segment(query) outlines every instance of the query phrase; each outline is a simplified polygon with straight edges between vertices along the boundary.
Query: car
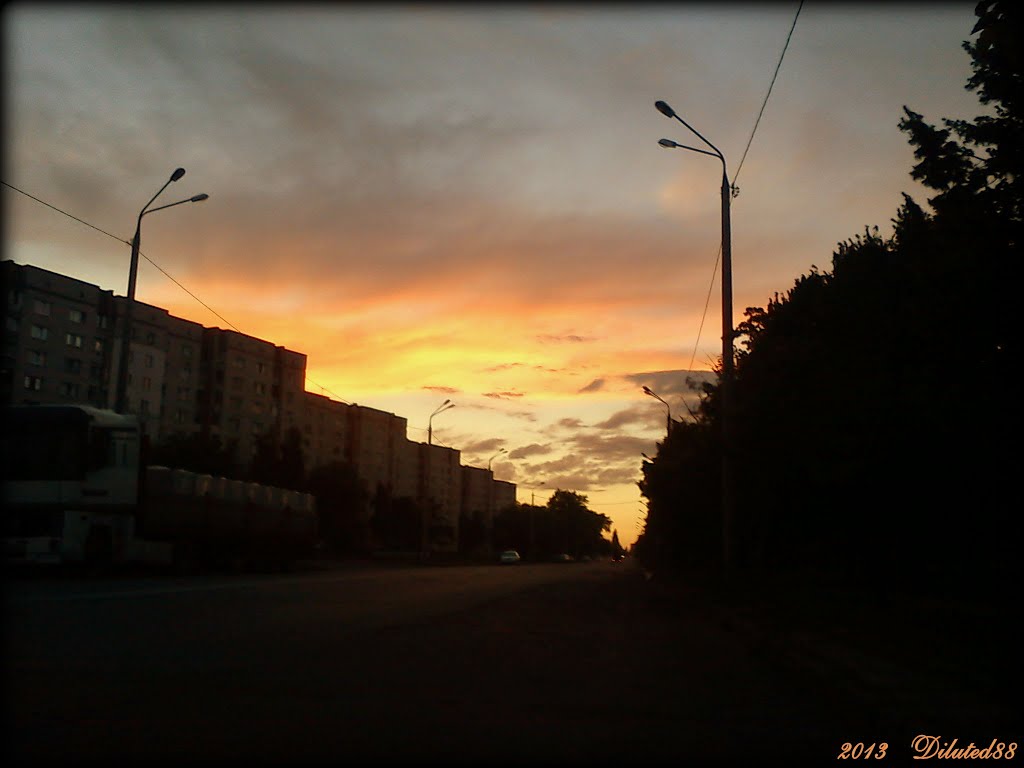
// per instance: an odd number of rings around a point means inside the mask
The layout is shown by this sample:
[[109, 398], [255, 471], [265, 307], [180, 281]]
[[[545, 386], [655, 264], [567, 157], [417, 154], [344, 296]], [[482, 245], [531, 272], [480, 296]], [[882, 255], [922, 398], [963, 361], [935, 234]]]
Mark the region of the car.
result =
[[572, 562], [574, 558], [570, 555], [566, 553], [562, 553], [555, 556], [554, 560], [557, 562]]
[[518, 564], [521, 560], [520, 554], [515, 550], [510, 550], [501, 551], [499, 558], [499, 562], [502, 564]]
[[624, 555], [620, 553], [616, 553], [612, 558], [613, 563], [614, 562], [620, 562], [624, 559]]

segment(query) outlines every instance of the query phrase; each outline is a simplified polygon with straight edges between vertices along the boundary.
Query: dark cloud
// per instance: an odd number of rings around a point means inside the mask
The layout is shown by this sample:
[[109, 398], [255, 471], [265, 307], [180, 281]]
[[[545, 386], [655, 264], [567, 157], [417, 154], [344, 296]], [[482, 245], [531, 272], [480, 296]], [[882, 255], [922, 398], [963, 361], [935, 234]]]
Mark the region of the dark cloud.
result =
[[629, 426], [638, 426], [646, 428], [660, 427], [664, 430], [665, 420], [664, 407], [657, 409], [644, 405], [638, 405], [617, 412], [605, 420], [593, 425], [594, 429], [609, 430], [615, 430]]
[[578, 429], [585, 426], [583, 422], [577, 418], [563, 418], [557, 422], [557, 426], [566, 429]]
[[553, 446], [545, 444], [545, 445], [535, 443], [523, 447], [517, 448], [509, 452], [508, 457], [511, 459], [523, 459], [531, 456], [547, 454], [553, 452]]
[[605, 382], [604, 378], [593, 379], [589, 384], [578, 390], [578, 393], [596, 392], [604, 388]]
[[459, 388], [444, 386], [436, 386], [426, 385], [421, 387], [421, 389], [433, 391], [443, 394], [455, 394], [460, 392]]
[[565, 335], [541, 334], [536, 336], [537, 340], [543, 343], [583, 343], [597, 341], [596, 337], [586, 337], [578, 335], [569, 334]]
[[477, 440], [461, 444], [460, 449], [464, 455], [469, 454], [492, 453], [503, 447], [506, 441], [502, 438], [486, 438], [488, 439]]
[[521, 393], [505, 391], [499, 392], [482, 393], [482, 396], [493, 399], [497, 399], [501, 400], [519, 398], [525, 396]]

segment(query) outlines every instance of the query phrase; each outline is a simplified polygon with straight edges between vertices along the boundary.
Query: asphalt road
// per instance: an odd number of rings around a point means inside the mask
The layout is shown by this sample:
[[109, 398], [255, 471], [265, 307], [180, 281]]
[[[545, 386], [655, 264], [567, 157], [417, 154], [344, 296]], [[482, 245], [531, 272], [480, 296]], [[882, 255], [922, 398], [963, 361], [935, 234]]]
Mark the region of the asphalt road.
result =
[[5, 747], [14, 760], [99, 764], [413, 764], [603, 764], [608, 762], [704, 764], [710, 760], [752, 764], [835, 761], [844, 743], [895, 741], [892, 722], [827, 667], [807, 667], [760, 643], [700, 603], [683, 603], [651, 587], [631, 564], [601, 562], [518, 566], [351, 568], [283, 576], [15, 580], [7, 584], [5, 614]]

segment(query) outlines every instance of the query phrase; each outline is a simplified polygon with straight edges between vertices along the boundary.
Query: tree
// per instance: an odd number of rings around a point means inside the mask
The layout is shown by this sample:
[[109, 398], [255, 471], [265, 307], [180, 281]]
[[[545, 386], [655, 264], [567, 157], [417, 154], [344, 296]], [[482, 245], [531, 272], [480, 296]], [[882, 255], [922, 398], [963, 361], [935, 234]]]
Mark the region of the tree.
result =
[[[814, 266], [783, 295], [776, 294], [766, 307], [748, 308], [740, 325], [734, 389], [735, 433], [731, 444], [738, 478], [736, 527], [742, 564], [763, 569], [796, 571], [888, 586], [896, 580], [917, 588], [998, 584], [1019, 561], [1012, 551], [1018, 521], [1011, 486], [1015, 471], [1006, 447], [1015, 439], [1018, 342], [1014, 331], [1021, 222], [1022, 86], [1019, 10], [986, 0], [978, 5], [977, 42], [964, 44], [975, 62], [969, 85], [993, 111], [972, 121], [946, 120], [940, 130], [908, 108], [899, 124], [916, 150], [912, 176], [936, 192], [928, 212], [907, 195], [894, 218], [894, 235], [884, 239], [875, 227], [838, 245], [827, 273]], [[707, 387], [696, 423], [674, 430], [645, 468], [641, 488], [648, 500], [648, 516], [636, 551], [645, 559], [662, 565], [714, 567], [702, 554], [712, 551], [719, 521], [719, 387]]]
[[310, 474], [308, 482], [308, 491], [316, 497], [320, 526], [320, 536], [333, 554], [350, 553], [364, 549], [368, 537], [364, 525], [369, 494], [365, 482], [352, 464], [345, 462], [334, 462], [314, 469]]
[[262, 484], [298, 490], [305, 486], [305, 475], [301, 433], [294, 426], [286, 432], [282, 441], [278, 441], [273, 431], [268, 431], [257, 437], [253, 458], [250, 465], [248, 475], [251, 480]]
[[224, 446], [219, 437], [198, 432], [188, 434], [176, 433], [169, 435], [153, 446], [148, 457], [143, 460], [148, 464], [187, 470], [202, 474], [241, 480], [234, 468], [234, 445]]

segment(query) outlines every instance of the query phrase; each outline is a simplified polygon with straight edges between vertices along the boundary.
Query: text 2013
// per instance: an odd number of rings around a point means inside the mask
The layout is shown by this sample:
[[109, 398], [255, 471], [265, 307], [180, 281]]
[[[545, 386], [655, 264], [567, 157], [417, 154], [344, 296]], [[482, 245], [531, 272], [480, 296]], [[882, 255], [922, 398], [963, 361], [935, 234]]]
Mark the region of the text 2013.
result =
[[889, 745], [884, 742], [876, 744], [872, 743], [867, 745], [858, 742], [857, 744], [844, 743], [836, 759], [868, 759], [873, 757], [875, 759], [883, 759], [886, 755]]

